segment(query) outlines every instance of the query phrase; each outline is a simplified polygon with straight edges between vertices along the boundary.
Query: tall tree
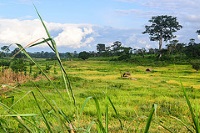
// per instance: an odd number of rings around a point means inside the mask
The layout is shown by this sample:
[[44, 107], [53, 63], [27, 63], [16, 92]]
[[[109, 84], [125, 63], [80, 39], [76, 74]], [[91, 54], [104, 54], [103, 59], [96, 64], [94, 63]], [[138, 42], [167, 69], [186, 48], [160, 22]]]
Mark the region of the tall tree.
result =
[[171, 39], [176, 37], [176, 36], [172, 34], [177, 31], [181, 29], [182, 27], [177, 20], [177, 18], [175, 17], [164, 15], [160, 15], [162, 16], [154, 16], [148, 21], [152, 24], [149, 26], [146, 25], [145, 28], [146, 29], [143, 33], [143, 34], [148, 33], [150, 36], [150, 40], [153, 41], [159, 41], [159, 50], [163, 49], [162, 48], [162, 43], [164, 38], [164, 41], [172, 40]]
[[123, 44], [119, 41], [115, 41], [113, 44], [112, 46], [111, 44], [112, 49], [114, 53], [114, 54], [118, 54], [120, 52], [122, 45]]
[[1, 46], [1, 50], [6, 52], [7, 53], [10, 51], [9, 46], [3, 46], [2, 48]]
[[189, 45], [195, 45], [196, 43], [195, 44], [195, 39], [193, 38], [191, 38], [188, 44]]
[[21, 53], [19, 48], [15, 48], [11, 53], [11, 56], [15, 56], [17, 58], [21, 58], [25, 55], [22, 53]]
[[105, 44], [97, 44], [97, 51], [100, 53], [104, 51], [105, 51]]
[[0, 51], [0, 55], [1, 57], [8, 56], [8, 52], [10, 51], [9, 46], [5, 46], [1, 47], [1, 49], [3, 51]]

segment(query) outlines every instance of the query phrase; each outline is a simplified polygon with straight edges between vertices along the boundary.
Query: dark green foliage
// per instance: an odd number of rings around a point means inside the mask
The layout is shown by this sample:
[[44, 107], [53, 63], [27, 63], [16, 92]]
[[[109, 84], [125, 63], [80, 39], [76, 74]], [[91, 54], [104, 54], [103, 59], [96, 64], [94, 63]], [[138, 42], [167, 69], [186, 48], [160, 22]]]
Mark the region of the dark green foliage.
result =
[[129, 54], [123, 54], [117, 59], [120, 61], [125, 60], [123, 61], [128, 61], [131, 57], [131, 55]]
[[56, 71], [56, 66], [57, 66], [55, 61], [54, 66], [54, 74], [58, 74], [57, 69]]
[[4, 57], [8, 56], [8, 54], [9, 50], [10, 52], [9, 46], [5, 46], [1, 47], [2, 52], [1, 50], [0, 55], [2, 57]]
[[48, 64], [46, 64], [45, 67], [45, 72], [48, 73], [49, 73], [49, 72], [51, 68], [52, 67]]
[[26, 69], [26, 65], [24, 60], [23, 59], [19, 59], [15, 58], [16, 59], [13, 59], [10, 65], [10, 67], [12, 70], [12, 71], [16, 73], [25, 71]]
[[31, 62], [29, 62], [29, 75], [33, 74], [32, 73], [32, 66], [36, 65], [35, 64]]
[[14, 56], [16, 58], [21, 58], [26, 56], [21, 52], [19, 48], [15, 48], [11, 53], [11, 56]]
[[99, 53], [103, 53], [101, 52], [105, 51], [105, 44], [97, 44], [97, 50]]
[[10, 51], [9, 46], [4, 46], [0, 48], [2, 49], [0, 50], [2, 50], [8, 53]]
[[90, 56], [90, 54], [88, 52], [84, 51], [82, 52], [80, 52], [78, 58], [80, 58], [84, 60], [88, 59]]
[[200, 56], [200, 44], [196, 44], [194, 45], [190, 45], [185, 47], [185, 53], [188, 58], [199, 58]]
[[1, 95], [0, 99], [0, 103], [1, 102], [7, 105], [7, 106], [11, 106], [14, 102], [14, 96], [6, 96], [2, 97]]
[[0, 66], [5, 67], [9, 67], [10, 65], [10, 61], [8, 60], [1, 60], [0, 62]]
[[196, 70], [197, 72], [200, 68], [200, 60], [194, 60], [190, 62], [192, 66], [192, 68]]

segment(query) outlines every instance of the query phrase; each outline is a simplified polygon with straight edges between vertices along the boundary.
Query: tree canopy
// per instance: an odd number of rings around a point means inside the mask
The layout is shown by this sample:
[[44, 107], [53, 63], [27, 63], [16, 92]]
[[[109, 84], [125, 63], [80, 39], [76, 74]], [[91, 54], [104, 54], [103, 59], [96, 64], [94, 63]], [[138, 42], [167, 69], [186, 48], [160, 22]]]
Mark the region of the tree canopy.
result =
[[84, 60], [88, 59], [90, 56], [90, 54], [88, 52], [84, 51], [82, 52], [80, 52], [78, 57]]
[[177, 18], [175, 17], [170, 16], [166, 15], [162, 15], [160, 16], [154, 16], [148, 21], [152, 24], [149, 26], [146, 25], [145, 28], [146, 29], [143, 33], [143, 34], [148, 33], [150, 36], [150, 40], [153, 41], [159, 41], [159, 50], [163, 49], [162, 48], [162, 44], [163, 38], [165, 42], [166, 41], [171, 40], [171, 39], [176, 37], [176, 36], [172, 34], [177, 31], [181, 29], [182, 27], [177, 20]]
[[100, 53], [104, 51], [105, 51], [105, 44], [97, 44], [97, 51]]

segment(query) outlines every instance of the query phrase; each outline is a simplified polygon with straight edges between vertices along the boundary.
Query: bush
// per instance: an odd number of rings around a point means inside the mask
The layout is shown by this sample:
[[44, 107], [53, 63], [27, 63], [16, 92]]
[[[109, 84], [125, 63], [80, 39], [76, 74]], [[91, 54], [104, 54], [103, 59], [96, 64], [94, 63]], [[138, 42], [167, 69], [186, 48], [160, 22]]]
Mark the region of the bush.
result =
[[88, 52], [84, 51], [82, 52], [80, 52], [78, 58], [80, 58], [84, 60], [88, 59], [90, 56], [90, 54]]
[[7, 68], [10, 64], [10, 61], [2, 60], [0, 62], [0, 66], [7, 66]]
[[196, 70], [197, 72], [200, 68], [200, 60], [194, 60], [190, 62], [192, 66], [192, 68]]
[[119, 59], [117, 60], [121, 61], [123, 61], [121, 60], [127, 61], [131, 59], [131, 55], [129, 54], [123, 54], [117, 58]]
[[10, 65], [10, 67], [12, 70], [12, 71], [16, 73], [26, 71], [26, 65], [24, 60], [20, 58], [21, 59], [14, 58], [16, 59], [13, 59]]

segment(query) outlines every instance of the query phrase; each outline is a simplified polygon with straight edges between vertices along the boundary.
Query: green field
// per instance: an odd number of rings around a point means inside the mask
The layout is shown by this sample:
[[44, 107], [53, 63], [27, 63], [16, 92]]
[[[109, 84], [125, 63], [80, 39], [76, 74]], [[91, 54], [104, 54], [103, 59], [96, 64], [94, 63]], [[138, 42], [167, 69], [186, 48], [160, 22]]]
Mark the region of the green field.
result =
[[[113, 132], [126, 133], [128, 132], [133, 133], [148, 132], [159, 133], [169, 132], [173, 133], [188, 132], [200, 132], [199, 121], [200, 112], [199, 109], [200, 91], [199, 80], [199, 72], [195, 71], [189, 63], [181, 58], [173, 57], [173, 60], [166, 59], [162, 61], [144, 57], [139, 59], [130, 56], [130, 63], [120, 62], [114, 59], [112, 62], [108, 57], [106, 60], [98, 58], [82, 61], [71, 61], [61, 60], [57, 48], [56, 43], [50, 35], [41, 17], [36, 9], [38, 15], [49, 38], [39, 40], [26, 46], [26, 48], [35, 46], [46, 42], [55, 54], [55, 58], [58, 62], [51, 60], [40, 59], [34, 60], [25, 50], [20, 44], [16, 44], [21, 52], [25, 55], [24, 59], [18, 59], [11, 60], [10, 66], [3, 59], [1, 63], [0, 82], [1, 86], [0, 97], [0, 132], [5, 132], [14, 133], [18, 132], [59, 133], [68, 132], [72, 133], [77, 132], [90, 132], [107, 133]], [[122, 78], [122, 73], [128, 72], [132, 75], [127, 78]], [[174, 64], [179, 62], [179, 66]], [[147, 68], [152, 71], [146, 71]], [[19, 66], [24, 67], [22, 70]], [[7, 60], [11, 58], [4, 58]]]
[[[144, 132], [147, 121], [153, 104], [157, 104], [157, 108], [153, 115], [153, 119], [151, 121], [149, 132], [194, 132], [192, 117], [183, 93], [182, 83], [186, 91], [193, 108], [197, 116], [199, 116], [200, 86], [200, 74], [193, 69], [192, 69], [191, 65], [168, 65], [163, 67], [141, 66], [131, 63], [106, 61], [88, 60], [86, 61], [63, 61], [63, 65], [68, 75], [76, 101], [76, 107], [74, 107], [72, 99], [70, 99], [66, 90], [64, 84], [58, 65], [55, 65], [55, 61], [39, 61], [39, 64], [44, 68], [46, 63], [52, 66], [50, 70], [47, 74], [50, 78], [55, 87], [43, 76], [39, 75], [35, 78], [27, 76], [27, 80], [10, 91], [1, 94], [1, 102], [8, 106], [0, 106], [1, 115], [0, 120], [1, 131], [5, 130], [11, 132], [26, 132], [22, 125], [18, 120], [22, 121], [31, 128], [31, 131], [38, 132], [47, 132], [48, 128], [45, 124], [44, 117], [48, 121], [53, 132], [61, 132], [65, 131], [61, 125], [59, 119], [72, 121], [69, 123], [73, 123], [74, 127], [77, 132], [83, 132], [91, 126], [91, 132], [97, 132], [98, 129], [95, 123], [98, 123], [97, 107], [95, 103], [95, 100], [91, 99], [85, 104], [83, 103], [91, 96], [96, 98], [101, 106], [99, 110], [102, 118], [103, 125], [105, 128], [106, 110], [108, 110], [108, 132], [138, 132], [136, 133]], [[58, 118], [55, 112], [50, 105], [65, 113], [67, 119]], [[131, 76], [127, 78], [122, 78], [121, 75], [125, 72], [130, 72]], [[111, 104], [105, 96], [109, 96], [116, 109], [118, 114], [114, 110]], [[33, 68], [34, 73], [39, 72], [35, 65]], [[120, 127], [120, 123], [118, 119], [120, 119], [123, 125], [122, 130]], [[34, 98], [31, 92], [34, 92], [37, 102]], [[145, 71], [148, 67], [151, 71], [149, 72]], [[56, 88], [60, 92], [60, 96], [55, 89]], [[44, 98], [38, 90], [40, 90], [45, 97]], [[42, 113], [41, 112], [37, 104], [41, 107]], [[30, 123], [38, 126], [36, 127], [32, 126]], [[21, 114], [26, 114], [26, 116], [20, 115]], [[16, 84], [12, 83], [13, 87]], [[10, 110], [7, 108], [11, 106]]]

